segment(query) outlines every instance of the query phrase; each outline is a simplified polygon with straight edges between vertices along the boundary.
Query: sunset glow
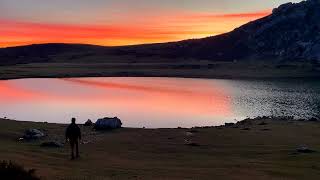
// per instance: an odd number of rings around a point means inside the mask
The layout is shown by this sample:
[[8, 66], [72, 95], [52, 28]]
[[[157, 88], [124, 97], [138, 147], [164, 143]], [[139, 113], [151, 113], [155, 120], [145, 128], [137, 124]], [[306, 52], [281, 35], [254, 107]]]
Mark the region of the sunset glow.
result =
[[[69, 113], [83, 117], [91, 116], [95, 117], [104, 116], [109, 113], [116, 113], [109, 116], [117, 115], [126, 121], [127, 126], [131, 125], [134, 126], [141, 121], [146, 122], [142, 124], [160, 123], [164, 128], [166, 124], [174, 124], [172, 117], [186, 121], [182, 122], [188, 126], [194, 123], [192, 117], [198, 117], [196, 124], [203, 122], [216, 121], [210, 117], [219, 117], [218, 123], [226, 117], [233, 117], [230, 95], [227, 89], [223, 89], [219, 88], [219, 84], [211, 83], [207, 81], [201, 82], [190, 80], [182, 81], [178, 79], [154, 79], [155, 83], [151, 83], [153, 79], [141, 78], [138, 80], [134, 78], [107, 78], [101, 79], [84, 78], [80, 79], [44, 79], [40, 80], [35, 79], [11, 81], [0, 81], [0, 101], [6, 105], [0, 112], [4, 116], [10, 116], [11, 112], [10, 107], [19, 115], [27, 116], [33, 112], [28, 108], [19, 108], [22, 107], [33, 107], [41, 110], [47, 114], [37, 113], [40, 117], [34, 120], [39, 121], [43, 118], [50, 122], [54, 122], [57, 116], [61, 116], [58, 120], [63, 120], [67, 118]], [[16, 119], [21, 119], [21, 116], [15, 116]], [[50, 86], [43, 85], [50, 82]], [[158, 118], [163, 120], [155, 122]], [[187, 87], [191, 83], [193, 87]], [[47, 116], [52, 112], [52, 116]], [[195, 87], [201, 86], [200, 89]], [[178, 107], [180, 111], [176, 111]], [[17, 109], [11, 107], [18, 107]], [[79, 121], [87, 119], [85, 118]], [[7, 111], [2, 110], [7, 109]]]
[[237, 8], [240, 3], [223, 2], [215, 1], [203, 1], [201, 6], [192, 1], [187, 1], [182, 4], [177, 1], [165, 1], [162, 3], [151, 1], [140, 0], [135, 3], [126, 0], [118, 1], [109, 0], [105, 1], [94, 0], [89, 4], [84, 1], [77, 1], [76, 5], [70, 0], [64, 1], [58, 0], [50, 3], [37, 0], [30, 0], [29, 3], [15, 0], [2, 0], [0, 3], [0, 47], [16, 46], [21, 45], [45, 43], [79, 43], [112, 46], [164, 42], [195, 38], [205, 37], [224, 33], [230, 31], [239, 26], [253, 20], [266, 16], [270, 14], [274, 6], [284, 2], [284, 0], [278, 2], [266, 3], [262, 8], [255, 0], [246, 0], [241, 4], [241, 8]]

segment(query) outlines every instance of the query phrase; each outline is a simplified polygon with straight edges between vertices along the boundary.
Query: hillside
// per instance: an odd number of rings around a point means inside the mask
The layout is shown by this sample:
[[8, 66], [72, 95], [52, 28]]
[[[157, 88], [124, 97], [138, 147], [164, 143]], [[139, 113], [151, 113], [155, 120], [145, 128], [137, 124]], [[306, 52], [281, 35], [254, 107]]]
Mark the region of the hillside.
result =
[[[272, 14], [268, 16], [246, 24], [228, 33], [201, 39], [188, 40], [177, 42], [119, 47], [108, 47], [85, 45], [63, 44], [47, 44], [16, 47], [0, 49], [0, 65], [39, 62], [47, 62], [56, 61], [57, 58], [68, 62], [68, 60], [79, 61], [84, 57], [98, 58], [109, 63], [110, 56], [115, 57], [120, 57], [125, 62], [130, 59], [134, 59], [139, 62], [146, 58], [153, 62], [157, 62], [157, 58], [176, 59], [203, 59], [213, 61], [255, 60], [275, 60], [279, 61], [294, 60], [310, 60], [316, 62], [320, 60], [320, 0], [308, 0], [300, 3], [290, 3], [284, 4], [273, 10]], [[154, 57], [153, 61], [149, 59]]]
[[287, 60], [320, 60], [320, 0], [308, 0], [300, 3], [290, 3], [284, 4], [273, 10], [272, 14], [268, 16], [246, 24], [228, 33], [202, 39], [181, 41], [181, 42], [163, 44], [159, 45], [140, 46], [130, 47], [123, 49], [124, 53], [132, 53], [142, 55], [156, 55], [168, 57], [178, 57], [224, 61], [243, 60], [278, 60], [282, 61]]

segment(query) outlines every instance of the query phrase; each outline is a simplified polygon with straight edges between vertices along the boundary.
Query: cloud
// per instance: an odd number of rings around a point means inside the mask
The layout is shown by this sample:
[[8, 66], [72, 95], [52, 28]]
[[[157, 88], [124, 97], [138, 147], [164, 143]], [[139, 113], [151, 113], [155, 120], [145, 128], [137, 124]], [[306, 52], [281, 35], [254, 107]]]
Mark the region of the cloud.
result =
[[136, 20], [129, 20], [125, 22], [117, 23], [112, 23], [105, 25], [88, 25], [37, 23], [31, 22], [23, 22], [10, 19], [0, 19], [1, 26], [0, 31], [1, 36], [0, 47], [37, 43], [61, 42], [70, 43], [85, 43], [103, 45], [122, 45], [159, 42], [173, 41], [191, 38], [198, 38], [223, 33], [231, 30], [245, 23], [262, 17], [270, 14], [271, 10], [264, 11], [233, 14], [218, 14], [206, 13], [180, 12], [157, 15], [147, 17]]

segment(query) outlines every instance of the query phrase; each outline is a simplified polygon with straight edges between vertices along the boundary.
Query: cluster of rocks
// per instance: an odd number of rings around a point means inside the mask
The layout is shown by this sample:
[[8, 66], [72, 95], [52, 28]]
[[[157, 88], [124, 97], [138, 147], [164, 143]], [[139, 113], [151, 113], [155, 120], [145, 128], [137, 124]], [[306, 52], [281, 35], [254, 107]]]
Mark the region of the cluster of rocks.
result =
[[[33, 128], [29, 129], [28, 129], [25, 131], [23, 136], [18, 139], [21, 141], [32, 141], [44, 139], [47, 135], [41, 130]], [[42, 142], [40, 146], [43, 147], [60, 148], [64, 146], [63, 144], [57, 141], [45, 141], [47, 142]]]
[[[266, 122], [264, 122], [270, 120], [279, 121], [297, 121], [314, 122], [320, 122], [320, 119], [315, 117], [314, 117], [307, 119], [300, 119], [296, 118], [293, 116], [260, 116], [262, 117], [251, 118], [247, 118], [241, 121], [238, 121], [236, 124], [248, 124], [252, 124], [253, 121], [257, 121], [260, 123], [257, 125], [266, 125]], [[229, 126], [236, 125], [234, 124], [236, 123], [226, 123], [225, 126]]]
[[[110, 130], [120, 128], [122, 127], [122, 123], [120, 119], [116, 117], [110, 118], [106, 117], [104, 118], [98, 119], [96, 123], [93, 123], [89, 118], [84, 124], [84, 126], [90, 127], [91, 125], [96, 130]], [[45, 139], [46, 135], [43, 130], [32, 128], [25, 130], [25, 131], [22, 137], [19, 138], [20, 141], [29, 141], [40, 140]], [[41, 147], [60, 148], [64, 146], [64, 144], [58, 141], [46, 141], [41, 143]]]
[[255, 51], [256, 55], [264, 58], [270, 56], [268, 57], [276, 58], [280, 60], [313, 60], [318, 63], [320, 62], [320, 0], [309, 0], [298, 3], [290, 3], [284, 4], [273, 10], [273, 14], [247, 27], [254, 29], [248, 40], [248, 46]]
[[94, 125], [94, 124], [89, 118], [84, 124], [84, 126], [90, 126]]
[[22, 138], [24, 140], [35, 140], [45, 137], [45, 133], [44, 133], [41, 131], [37, 129], [27, 129], [24, 134]]
[[121, 120], [117, 117], [109, 118], [110, 117], [106, 117], [99, 119], [94, 124], [89, 118], [84, 124], [84, 126], [94, 126], [94, 129], [97, 130], [107, 130], [121, 128], [122, 124]]

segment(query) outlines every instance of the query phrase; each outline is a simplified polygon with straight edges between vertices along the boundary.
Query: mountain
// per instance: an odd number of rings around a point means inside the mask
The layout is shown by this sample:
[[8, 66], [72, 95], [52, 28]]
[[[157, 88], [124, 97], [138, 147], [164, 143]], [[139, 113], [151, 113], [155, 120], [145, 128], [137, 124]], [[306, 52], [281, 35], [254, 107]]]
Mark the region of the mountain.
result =
[[298, 3], [290, 3], [284, 4], [273, 10], [272, 14], [263, 18], [248, 23], [228, 33], [200, 39], [187, 40], [176, 42], [153, 44], [116, 47], [108, 47], [85, 45], [57, 44], [46, 44], [7, 48], [0, 49], [0, 64], [4, 65], [9, 64], [13, 64], [37, 62], [47, 62], [56, 61], [57, 57], [61, 61], [77, 61], [77, 59], [94, 59], [95, 57], [108, 61], [106, 57], [121, 57], [138, 61], [145, 59], [155, 62], [159, 59], [202, 59], [212, 61], [259, 61], [259, 60], [276, 62], [297, 61], [301, 61], [320, 62], [320, 0], [309, 0]]
[[246, 24], [228, 33], [216, 36], [194, 40], [188, 40], [174, 43], [170, 43], [159, 45], [151, 45], [147, 47], [136, 46], [127, 48], [128, 53], [156, 55], [171, 57], [180, 57], [200, 59], [218, 60], [222, 61], [229, 60], [244, 60], [248, 59], [259, 60], [320, 60], [320, 0], [308, 0], [300, 3], [290, 3], [284, 4], [273, 10], [272, 14], [268, 16]]

